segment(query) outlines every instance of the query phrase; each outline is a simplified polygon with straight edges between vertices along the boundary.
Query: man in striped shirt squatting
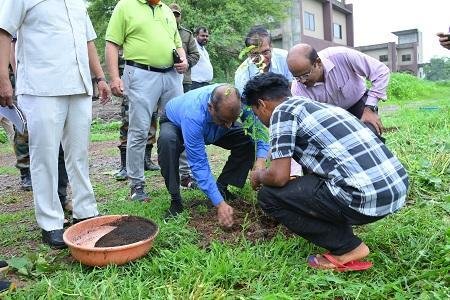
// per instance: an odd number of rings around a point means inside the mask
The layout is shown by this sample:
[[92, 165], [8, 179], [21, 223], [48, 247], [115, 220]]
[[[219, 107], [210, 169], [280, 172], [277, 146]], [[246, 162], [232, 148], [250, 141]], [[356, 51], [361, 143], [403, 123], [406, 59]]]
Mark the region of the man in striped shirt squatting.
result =
[[[259, 190], [258, 203], [265, 212], [305, 239], [328, 250], [326, 254], [308, 257], [308, 262], [311, 267], [341, 271], [363, 270], [371, 267], [372, 263], [360, 260], [369, 255], [369, 248], [353, 233], [352, 225], [361, 225], [376, 221], [398, 210], [404, 205], [408, 187], [408, 176], [403, 166], [372, 131], [351, 114], [341, 108], [297, 96], [291, 97], [288, 82], [281, 74], [267, 73], [256, 76], [250, 80], [245, 87], [243, 96], [260, 120], [269, 128], [271, 166], [266, 169], [252, 171], [251, 182], [253, 189]], [[291, 157], [307, 171], [306, 175], [289, 181]]]

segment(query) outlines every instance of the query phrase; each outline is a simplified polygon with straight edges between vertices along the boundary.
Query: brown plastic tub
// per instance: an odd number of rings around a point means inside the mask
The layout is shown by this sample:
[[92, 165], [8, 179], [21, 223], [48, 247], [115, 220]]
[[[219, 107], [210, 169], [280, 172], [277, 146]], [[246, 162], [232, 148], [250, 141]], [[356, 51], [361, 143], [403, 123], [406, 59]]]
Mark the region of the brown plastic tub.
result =
[[95, 247], [96, 242], [117, 227], [107, 225], [124, 217], [129, 217], [126, 215], [107, 215], [86, 220], [69, 227], [65, 232], [63, 236], [64, 241], [68, 246], [73, 257], [82, 263], [89, 266], [104, 266], [110, 264], [121, 265], [137, 259], [146, 255], [153, 245], [153, 241], [157, 235], [159, 231], [157, 224], [150, 220], [146, 219], [149, 222], [157, 229], [147, 239], [137, 242], [121, 246], [109, 247]]

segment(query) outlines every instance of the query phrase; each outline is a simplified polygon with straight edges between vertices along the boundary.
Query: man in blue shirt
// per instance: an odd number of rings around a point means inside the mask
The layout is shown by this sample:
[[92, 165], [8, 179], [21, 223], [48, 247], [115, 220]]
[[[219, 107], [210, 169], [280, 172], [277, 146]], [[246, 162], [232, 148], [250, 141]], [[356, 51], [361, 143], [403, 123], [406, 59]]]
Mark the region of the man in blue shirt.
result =
[[[237, 89], [227, 84], [216, 84], [203, 87], [174, 98], [167, 103], [165, 112], [160, 121], [160, 134], [158, 142], [158, 156], [162, 174], [165, 180], [166, 187], [171, 195], [171, 205], [168, 212], [168, 216], [174, 216], [183, 211], [180, 192], [179, 175], [179, 156], [182, 151], [186, 150], [187, 160], [200, 189], [204, 192], [218, 209], [218, 220], [220, 225], [230, 227], [233, 223], [233, 209], [225, 202], [230, 199], [230, 194], [227, 189], [228, 184], [241, 188], [245, 183], [249, 171], [255, 162], [255, 169], [263, 168], [268, 150], [268, 144], [262, 141], [256, 141], [256, 163], [255, 159], [255, 143], [250, 136], [246, 134], [241, 125], [235, 123], [241, 114], [241, 106], [240, 95]], [[212, 144], [231, 151], [230, 155], [223, 169], [216, 182], [211, 171], [207, 157], [206, 144]], [[242, 115], [240, 119], [245, 119], [246, 115]]]

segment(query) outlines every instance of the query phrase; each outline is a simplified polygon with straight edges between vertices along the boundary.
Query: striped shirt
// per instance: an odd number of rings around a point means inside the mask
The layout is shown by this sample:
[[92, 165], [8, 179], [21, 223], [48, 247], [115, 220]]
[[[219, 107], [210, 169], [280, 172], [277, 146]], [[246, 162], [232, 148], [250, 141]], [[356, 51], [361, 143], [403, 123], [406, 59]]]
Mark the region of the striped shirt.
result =
[[331, 193], [348, 206], [364, 215], [373, 216], [383, 216], [396, 211], [404, 205], [408, 187], [408, 175], [400, 162], [374, 134], [356, 118], [341, 108], [321, 103], [302, 97], [290, 97], [276, 108], [273, 113], [270, 122], [271, 159], [291, 157], [310, 172], [323, 178]]

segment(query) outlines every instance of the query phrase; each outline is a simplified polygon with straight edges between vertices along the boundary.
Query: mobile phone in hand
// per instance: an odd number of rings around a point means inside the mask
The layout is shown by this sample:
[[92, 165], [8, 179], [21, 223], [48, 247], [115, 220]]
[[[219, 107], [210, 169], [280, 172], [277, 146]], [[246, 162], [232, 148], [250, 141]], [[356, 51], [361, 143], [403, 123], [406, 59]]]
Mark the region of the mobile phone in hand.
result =
[[177, 51], [175, 50], [177, 49], [173, 49], [172, 56], [173, 54], [173, 59], [174, 63], [181, 63], [182, 61]]

